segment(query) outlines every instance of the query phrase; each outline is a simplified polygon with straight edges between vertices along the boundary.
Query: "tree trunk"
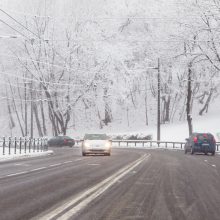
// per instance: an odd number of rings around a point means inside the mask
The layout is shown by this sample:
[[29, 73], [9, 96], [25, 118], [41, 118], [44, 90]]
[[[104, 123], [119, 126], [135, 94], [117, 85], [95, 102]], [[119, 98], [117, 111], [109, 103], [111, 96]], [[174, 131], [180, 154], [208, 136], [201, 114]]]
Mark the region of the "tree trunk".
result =
[[205, 103], [205, 104], [201, 110], [200, 109], [199, 115], [202, 115], [204, 112], [205, 110], [206, 112], [207, 113], [210, 101], [211, 101], [211, 98], [213, 93], [213, 89], [211, 89], [208, 97]]
[[148, 114], [147, 103], [148, 105], [147, 100], [147, 94], [145, 94], [145, 100], [144, 98], [145, 104], [145, 124], [148, 125]]
[[[14, 110], [16, 114], [17, 119], [21, 130], [22, 135], [24, 138], [24, 132], [21, 122], [17, 109], [16, 104], [14, 99], [14, 95], [11, 85], [10, 81], [9, 83], [10, 85], [10, 89], [12, 94], [12, 98]], [[8, 94], [7, 95], [8, 97]]]
[[41, 112], [42, 121], [43, 129], [43, 135], [46, 136], [47, 136], [47, 130], [45, 121], [45, 117], [43, 103], [42, 101], [40, 102]]
[[42, 131], [40, 122], [38, 114], [38, 111], [36, 103], [33, 104], [33, 109], [35, 117], [36, 124], [38, 129], [38, 133], [41, 138], [43, 136], [43, 132]]
[[189, 137], [192, 134], [193, 130], [192, 122], [191, 107], [192, 91], [191, 85], [192, 75], [192, 63], [190, 62], [188, 66], [188, 74], [187, 91], [187, 99], [186, 108], [187, 118], [189, 133]]

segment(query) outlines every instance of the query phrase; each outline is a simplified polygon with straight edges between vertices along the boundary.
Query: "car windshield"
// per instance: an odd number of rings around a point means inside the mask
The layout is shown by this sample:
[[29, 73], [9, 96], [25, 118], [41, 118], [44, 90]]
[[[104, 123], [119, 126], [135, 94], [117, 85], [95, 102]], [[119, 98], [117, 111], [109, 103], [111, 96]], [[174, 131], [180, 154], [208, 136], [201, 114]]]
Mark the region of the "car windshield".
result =
[[57, 136], [58, 139], [72, 139], [68, 136]]
[[109, 137], [105, 134], [86, 134], [84, 137], [84, 139], [89, 140], [107, 140], [108, 138]]
[[207, 140], [211, 140], [212, 136], [211, 134], [205, 133], [201, 133], [197, 135], [197, 137], [200, 141]]

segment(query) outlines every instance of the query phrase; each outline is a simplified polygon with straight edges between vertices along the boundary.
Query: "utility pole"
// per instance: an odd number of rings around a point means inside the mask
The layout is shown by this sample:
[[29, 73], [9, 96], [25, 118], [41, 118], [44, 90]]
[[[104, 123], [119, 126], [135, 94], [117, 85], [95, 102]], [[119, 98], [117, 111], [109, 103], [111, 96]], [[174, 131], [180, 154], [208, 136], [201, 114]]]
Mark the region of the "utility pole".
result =
[[[24, 87], [25, 87], [24, 90], [25, 95], [24, 93], [25, 99], [25, 138], [27, 135], [27, 94], [26, 87], [27, 83], [25, 78]], [[26, 78], [26, 75], [25, 76]]]
[[160, 141], [160, 60], [158, 57], [158, 68], [157, 66], [158, 74], [158, 91], [157, 106], [157, 141]]
[[32, 140], [33, 136], [33, 74], [31, 78], [31, 83], [30, 87], [31, 91], [30, 90], [31, 100], [31, 130], [30, 135]]

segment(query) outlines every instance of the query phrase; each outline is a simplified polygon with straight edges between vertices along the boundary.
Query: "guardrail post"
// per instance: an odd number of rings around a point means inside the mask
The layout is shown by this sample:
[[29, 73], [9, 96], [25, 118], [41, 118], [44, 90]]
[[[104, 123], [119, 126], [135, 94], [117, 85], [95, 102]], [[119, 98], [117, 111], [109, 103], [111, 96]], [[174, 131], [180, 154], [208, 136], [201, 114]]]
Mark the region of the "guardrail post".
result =
[[118, 143], [118, 144], [120, 148], [120, 142], [121, 144], [120, 140]]
[[14, 141], [14, 152], [16, 155], [17, 145], [17, 138], [15, 136]]
[[10, 156], [11, 152], [11, 137], [9, 137], [8, 140], [9, 141], [8, 148], [9, 146], [8, 152]]
[[37, 152], [39, 152], [39, 138], [37, 138]]
[[47, 151], [48, 149], [47, 138], [44, 138], [44, 147], [45, 145], [44, 150]]
[[22, 142], [22, 138], [20, 136], [19, 141], [19, 151], [21, 155]]
[[43, 139], [41, 137], [41, 146], [40, 144], [41, 150], [40, 150], [42, 153], [43, 149]]
[[29, 154], [31, 151], [32, 140], [31, 137], [29, 137]]
[[143, 140], [142, 146], [144, 147], [144, 142]]
[[150, 141], [150, 147], [152, 147], [152, 141]]
[[175, 142], [173, 142], [173, 150], [175, 147]]
[[165, 142], [165, 146], [167, 149], [167, 142]]
[[127, 148], [128, 146], [128, 141], [127, 143]]
[[3, 155], [5, 155], [5, 143], [6, 145], [5, 141], [5, 137], [3, 137]]

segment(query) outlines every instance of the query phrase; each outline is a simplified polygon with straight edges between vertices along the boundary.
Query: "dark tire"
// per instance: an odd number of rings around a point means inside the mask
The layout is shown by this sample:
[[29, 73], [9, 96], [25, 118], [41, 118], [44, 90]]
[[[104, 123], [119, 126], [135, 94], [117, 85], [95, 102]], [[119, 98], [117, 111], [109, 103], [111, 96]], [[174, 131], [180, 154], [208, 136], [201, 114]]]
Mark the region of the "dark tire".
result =
[[187, 154], [187, 149], [186, 150], [185, 148], [184, 153]]
[[208, 152], [205, 152], [205, 155], [208, 155]]
[[191, 147], [191, 155], [195, 154], [194, 153], [193, 147]]
[[86, 156], [86, 153], [84, 152], [82, 152], [82, 156]]
[[216, 155], [215, 154], [215, 150], [213, 153], [212, 151], [212, 156]]

